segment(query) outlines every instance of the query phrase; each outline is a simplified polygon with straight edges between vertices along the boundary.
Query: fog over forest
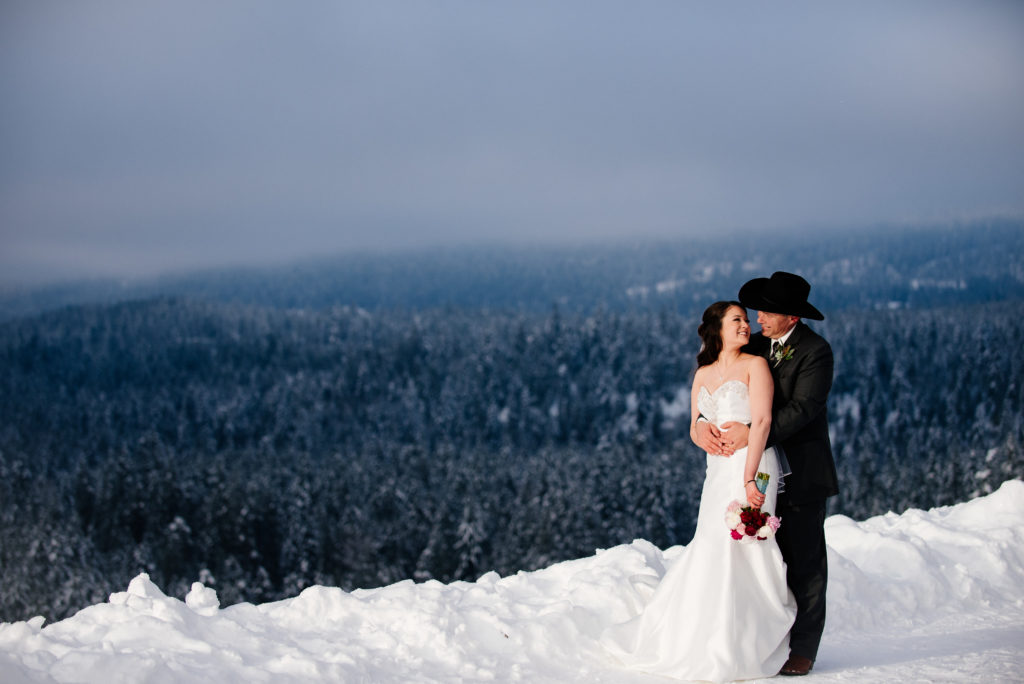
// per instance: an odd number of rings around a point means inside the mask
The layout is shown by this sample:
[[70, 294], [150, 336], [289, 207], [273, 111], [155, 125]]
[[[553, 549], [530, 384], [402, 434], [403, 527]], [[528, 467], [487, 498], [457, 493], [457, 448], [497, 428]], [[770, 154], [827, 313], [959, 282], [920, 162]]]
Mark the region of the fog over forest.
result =
[[813, 285], [811, 299], [827, 316], [813, 326], [832, 343], [837, 365], [829, 409], [842, 490], [828, 511], [861, 518], [893, 510], [956, 503], [993, 491], [1007, 479], [1024, 477], [1024, 357], [1024, 223], [991, 221], [954, 227], [864, 231], [841, 239], [780, 238], [772, 246], [702, 242], [594, 246], [576, 249], [453, 250], [328, 259], [277, 269], [195, 274], [128, 283], [79, 283], [0, 295], [0, 501], [0, 620], [58, 619], [105, 597], [143, 570], [170, 595], [183, 595], [197, 579], [216, 589], [222, 603], [284, 599], [313, 584], [368, 588], [404, 579], [448, 581], [536, 568], [642, 537], [662, 547], [688, 542], [694, 525], [704, 463], [688, 437], [688, 388], [695, 364], [698, 313], [712, 300], [733, 298], [743, 281], [781, 269], [802, 273]]

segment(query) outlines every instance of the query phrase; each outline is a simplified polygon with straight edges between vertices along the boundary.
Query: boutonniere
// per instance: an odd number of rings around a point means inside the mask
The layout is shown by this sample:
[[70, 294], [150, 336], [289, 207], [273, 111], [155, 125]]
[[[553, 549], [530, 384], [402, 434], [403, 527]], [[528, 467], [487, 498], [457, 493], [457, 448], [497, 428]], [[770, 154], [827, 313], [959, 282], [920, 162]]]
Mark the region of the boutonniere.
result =
[[794, 351], [791, 345], [784, 345], [773, 352], [770, 357], [776, 366], [781, 362], [790, 360], [793, 356]]

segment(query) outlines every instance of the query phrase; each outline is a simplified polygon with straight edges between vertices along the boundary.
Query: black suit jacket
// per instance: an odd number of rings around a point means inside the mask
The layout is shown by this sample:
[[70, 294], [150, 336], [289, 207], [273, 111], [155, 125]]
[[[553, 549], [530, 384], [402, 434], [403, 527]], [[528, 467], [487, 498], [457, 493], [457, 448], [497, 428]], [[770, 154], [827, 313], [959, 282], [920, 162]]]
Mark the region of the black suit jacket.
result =
[[830, 443], [826, 401], [832, 385], [834, 362], [830, 344], [800, 321], [785, 344], [793, 350], [791, 358], [776, 362], [769, 358], [771, 340], [757, 332], [744, 350], [767, 358], [775, 383], [771, 427], [768, 439], [768, 446], [781, 447], [793, 472], [785, 478], [785, 497], [793, 504], [825, 499], [838, 493], [838, 480]]

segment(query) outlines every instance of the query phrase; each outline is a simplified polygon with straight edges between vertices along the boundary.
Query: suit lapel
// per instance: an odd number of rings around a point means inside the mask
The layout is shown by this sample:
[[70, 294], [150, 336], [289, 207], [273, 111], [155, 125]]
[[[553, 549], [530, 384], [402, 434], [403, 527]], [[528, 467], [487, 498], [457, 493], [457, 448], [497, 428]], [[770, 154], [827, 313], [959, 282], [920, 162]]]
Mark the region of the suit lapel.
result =
[[[799, 344], [804, 332], [805, 327], [802, 322], [798, 322], [793, 331], [785, 343], [784, 348], [787, 346], [791, 348], [794, 357], [799, 354]], [[794, 358], [780, 361], [776, 363], [771, 358], [769, 345], [768, 359], [773, 372], [777, 377], [781, 377], [790, 367], [794, 365]]]
[[806, 327], [804, 323], [798, 322], [794, 328], [793, 332], [787, 340], [786, 344], [796, 350], [801, 338], [802, 338]]

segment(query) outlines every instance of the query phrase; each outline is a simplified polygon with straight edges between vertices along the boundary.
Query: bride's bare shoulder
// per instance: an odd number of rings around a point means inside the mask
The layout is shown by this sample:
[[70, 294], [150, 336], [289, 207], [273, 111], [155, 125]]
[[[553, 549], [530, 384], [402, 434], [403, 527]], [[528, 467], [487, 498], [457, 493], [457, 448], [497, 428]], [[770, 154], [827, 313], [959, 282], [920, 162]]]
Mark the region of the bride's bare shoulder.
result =
[[710, 366], [701, 366], [696, 369], [694, 376], [693, 382], [695, 386], [700, 384], [705, 383], [705, 378], [709, 371]]
[[748, 378], [752, 372], [754, 374], [765, 373], [770, 374], [770, 368], [766, 359], [758, 355], [746, 354], [742, 354], [741, 359], [745, 363]]
[[744, 362], [750, 364], [759, 365], [763, 365], [767, 367], [767, 360], [763, 357], [759, 355], [747, 353], [741, 353], [740, 359]]

